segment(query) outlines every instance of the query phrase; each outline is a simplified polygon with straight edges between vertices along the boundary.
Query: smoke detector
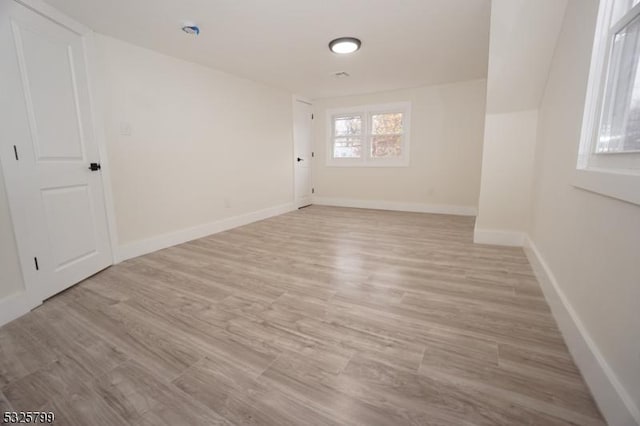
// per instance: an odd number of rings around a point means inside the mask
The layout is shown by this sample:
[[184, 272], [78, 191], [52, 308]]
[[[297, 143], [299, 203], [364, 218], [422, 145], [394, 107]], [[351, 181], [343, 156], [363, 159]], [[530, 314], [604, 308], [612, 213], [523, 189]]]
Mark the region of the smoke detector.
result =
[[191, 22], [184, 22], [181, 30], [190, 35], [193, 35], [198, 36], [200, 32], [199, 28], [195, 23]]

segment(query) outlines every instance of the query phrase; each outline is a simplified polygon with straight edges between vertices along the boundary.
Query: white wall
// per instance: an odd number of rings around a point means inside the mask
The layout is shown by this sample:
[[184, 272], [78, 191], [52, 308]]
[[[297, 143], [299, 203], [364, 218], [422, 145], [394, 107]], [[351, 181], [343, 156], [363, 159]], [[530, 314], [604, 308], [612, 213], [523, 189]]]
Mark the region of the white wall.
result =
[[13, 294], [24, 290], [23, 279], [18, 257], [16, 245], [5, 186], [4, 178], [0, 164], [0, 299]]
[[521, 231], [528, 228], [530, 219], [532, 176], [536, 140], [537, 110], [486, 115], [480, 199], [479, 206], [480, 213], [476, 222], [476, 228], [486, 230]]
[[546, 83], [549, 68], [566, 6], [566, 0], [492, 0], [487, 92], [487, 113], [482, 158], [482, 176], [478, 214], [473, 240], [478, 243], [513, 245], [522, 245], [530, 220], [532, 175], [536, 137], [537, 111]]
[[[538, 142], [534, 175], [535, 185], [530, 236], [555, 278], [558, 285], [603, 361], [601, 365], [579, 356], [577, 361], [588, 381], [603, 367], [610, 370], [613, 381], [619, 383], [622, 397], [627, 397], [631, 411], [635, 411], [636, 421], [640, 422], [640, 280], [640, 207], [575, 188], [571, 183], [571, 176], [576, 167], [578, 149], [598, 0], [570, 0], [551, 68], [548, 82], [539, 111]], [[619, 409], [606, 413], [611, 424], [633, 424], [628, 411]], [[615, 391], [598, 397], [600, 403], [616, 399]]]
[[[104, 36], [97, 36], [100, 67], [105, 85], [103, 93], [107, 142], [119, 241], [124, 246], [235, 216], [293, 202], [292, 94], [171, 57]], [[127, 126], [132, 130], [130, 135], [122, 135]]]
[[487, 113], [492, 114], [537, 109], [546, 84], [548, 70], [553, 54], [558, 34], [560, 30], [567, 1], [563, 0], [492, 0], [491, 12], [487, 108]]
[[[483, 79], [459, 83], [363, 95], [315, 100], [314, 104], [313, 147], [316, 155], [313, 166], [313, 181], [316, 202], [348, 200], [361, 202], [361, 206], [388, 206], [401, 205], [405, 207], [429, 210], [430, 206], [450, 206], [453, 211], [473, 213], [477, 207], [480, 178], [480, 165], [485, 109], [485, 98], [486, 84]], [[328, 143], [326, 109], [373, 104], [391, 103], [410, 100], [412, 107], [410, 146], [410, 167], [330, 167], [326, 166]]]

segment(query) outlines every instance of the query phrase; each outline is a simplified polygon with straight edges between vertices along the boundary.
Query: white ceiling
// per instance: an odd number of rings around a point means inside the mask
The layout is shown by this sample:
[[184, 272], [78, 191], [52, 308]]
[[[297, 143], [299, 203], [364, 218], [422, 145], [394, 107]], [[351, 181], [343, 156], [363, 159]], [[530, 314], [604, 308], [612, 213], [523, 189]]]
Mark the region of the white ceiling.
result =
[[[486, 78], [489, 37], [490, 0], [148, 0], [46, 0], [49, 4], [98, 32], [164, 53], [314, 98], [372, 92], [482, 78]], [[329, 41], [340, 36], [356, 36], [363, 41], [361, 51], [349, 56], [338, 56], [330, 52], [327, 46]], [[185, 20], [192, 20], [201, 27], [201, 35], [195, 39], [179, 30]], [[331, 74], [346, 70], [352, 77], [337, 79]]]

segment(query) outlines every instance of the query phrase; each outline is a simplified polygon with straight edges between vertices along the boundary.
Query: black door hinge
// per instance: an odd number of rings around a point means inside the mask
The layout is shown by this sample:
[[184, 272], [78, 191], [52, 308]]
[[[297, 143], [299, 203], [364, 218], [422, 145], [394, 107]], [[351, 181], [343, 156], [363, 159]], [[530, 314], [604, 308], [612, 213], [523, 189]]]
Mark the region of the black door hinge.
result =
[[314, 157], [315, 155], [314, 151], [313, 153], [312, 151], [311, 156]]
[[16, 160], [19, 160], [19, 158], [16, 145], [13, 145], [15, 157]]
[[311, 117], [312, 121], [314, 119], [314, 115], [312, 112]]
[[39, 270], [39, 266], [37, 257], [34, 257], [35, 269], [38, 270]]
[[315, 189], [313, 187], [311, 192], [312, 192], [313, 195], [315, 193]]

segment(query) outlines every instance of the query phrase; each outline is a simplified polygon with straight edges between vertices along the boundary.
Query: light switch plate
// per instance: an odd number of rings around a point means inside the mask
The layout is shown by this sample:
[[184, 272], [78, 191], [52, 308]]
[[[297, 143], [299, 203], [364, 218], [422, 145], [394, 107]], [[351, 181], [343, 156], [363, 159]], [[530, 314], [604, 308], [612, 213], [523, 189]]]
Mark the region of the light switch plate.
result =
[[132, 134], [132, 128], [131, 123], [127, 122], [121, 122], [120, 127], [120, 134], [124, 136], [131, 136]]

